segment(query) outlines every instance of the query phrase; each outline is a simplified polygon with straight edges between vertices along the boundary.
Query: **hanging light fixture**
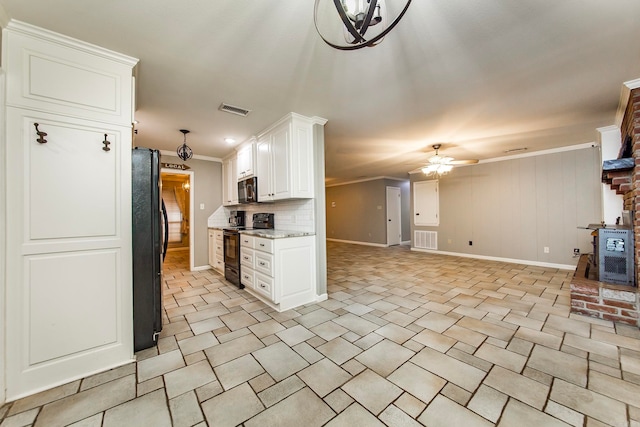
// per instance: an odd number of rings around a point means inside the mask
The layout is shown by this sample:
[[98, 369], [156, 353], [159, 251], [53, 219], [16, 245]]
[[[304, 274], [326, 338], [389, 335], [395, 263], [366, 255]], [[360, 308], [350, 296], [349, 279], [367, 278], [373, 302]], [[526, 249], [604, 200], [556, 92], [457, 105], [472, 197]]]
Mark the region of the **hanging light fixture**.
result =
[[180, 132], [183, 133], [184, 138], [183, 140], [183, 144], [177, 148], [177, 154], [180, 159], [184, 161], [186, 161], [192, 158], [193, 154], [193, 152], [191, 148], [186, 144], [186, 135], [191, 131], [184, 129], [180, 129]]
[[453, 167], [452, 165], [448, 164], [431, 164], [421, 169], [423, 173], [428, 176], [433, 175], [443, 175], [451, 171]]
[[375, 46], [394, 28], [404, 15], [412, 0], [315, 0], [314, 13], [314, 24], [319, 35], [329, 46], [341, 50], [354, 50], [362, 48]]

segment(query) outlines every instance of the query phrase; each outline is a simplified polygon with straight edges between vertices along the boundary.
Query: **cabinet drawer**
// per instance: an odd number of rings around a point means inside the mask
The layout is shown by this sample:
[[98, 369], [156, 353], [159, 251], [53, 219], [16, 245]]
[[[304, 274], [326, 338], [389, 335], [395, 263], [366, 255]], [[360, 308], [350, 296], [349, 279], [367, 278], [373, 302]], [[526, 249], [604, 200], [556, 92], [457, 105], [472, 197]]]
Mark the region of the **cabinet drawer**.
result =
[[241, 270], [240, 278], [241, 284], [242, 284], [246, 287], [252, 289], [254, 289], [254, 274], [253, 270], [246, 268]]
[[216, 254], [218, 254], [222, 255], [223, 253], [223, 247], [222, 243], [217, 243], [216, 242], [215, 247]]
[[274, 276], [273, 263], [273, 255], [265, 253], [259, 251], [255, 251], [254, 262], [254, 269], [259, 272], [272, 277]]
[[243, 247], [250, 248], [254, 248], [254, 238], [255, 237], [244, 234], [240, 234], [240, 238], [241, 248]]
[[221, 272], [224, 272], [224, 261], [221, 259], [216, 259], [215, 261], [214, 268]]
[[223, 233], [220, 231], [215, 231], [214, 234], [215, 241], [221, 245], [222, 245], [223, 241]]
[[254, 252], [252, 249], [241, 247], [240, 260], [241, 265], [244, 266], [251, 268], [254, 268]]
[[273, 301], [274, 297], [273, 291], [274, 289], [273, 283], [273, 279], [256, 272], [254, 276], [254, 289], [268, 298]]
[[256, 250], [265, 251], [263, 252], [273, 253], [273, 240], [259, 237], [255, 237], [254, 246], [253, 246]]

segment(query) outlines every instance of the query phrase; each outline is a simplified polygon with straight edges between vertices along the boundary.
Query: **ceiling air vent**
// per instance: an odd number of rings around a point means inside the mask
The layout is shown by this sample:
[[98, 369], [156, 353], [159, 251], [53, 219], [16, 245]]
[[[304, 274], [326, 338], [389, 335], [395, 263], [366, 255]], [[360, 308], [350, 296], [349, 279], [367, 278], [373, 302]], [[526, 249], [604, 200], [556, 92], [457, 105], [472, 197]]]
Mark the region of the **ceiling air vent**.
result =
[[249, 110], [224, 103], [223, 102], [219, 108], [222, 111], [238, 115], [245, 117], [249, 114], [251, 110]]

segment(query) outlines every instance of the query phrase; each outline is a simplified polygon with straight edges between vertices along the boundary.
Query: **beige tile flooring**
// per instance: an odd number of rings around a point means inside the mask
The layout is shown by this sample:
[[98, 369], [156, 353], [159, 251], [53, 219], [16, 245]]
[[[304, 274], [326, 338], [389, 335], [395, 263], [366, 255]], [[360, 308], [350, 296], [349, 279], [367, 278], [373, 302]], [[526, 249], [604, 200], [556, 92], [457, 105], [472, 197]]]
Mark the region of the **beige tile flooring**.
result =
[[137, 362], [17, 401], [0, 409], [1, 427], [38, 426], [185, 426], [403, 426], [640, 426], [640, 331], [636, 328], [569, 314], [568, 282], [571, 272], [542, 268], [411, 252], [405, 247], [379, 248], [329, 243], [329, 300], [278, 314], [245, 292], [236, 289], [214, 271], [189, 272], [182, 252], [172, 252], [165, 264], [165, 326], [158, 347], [139, 352]]

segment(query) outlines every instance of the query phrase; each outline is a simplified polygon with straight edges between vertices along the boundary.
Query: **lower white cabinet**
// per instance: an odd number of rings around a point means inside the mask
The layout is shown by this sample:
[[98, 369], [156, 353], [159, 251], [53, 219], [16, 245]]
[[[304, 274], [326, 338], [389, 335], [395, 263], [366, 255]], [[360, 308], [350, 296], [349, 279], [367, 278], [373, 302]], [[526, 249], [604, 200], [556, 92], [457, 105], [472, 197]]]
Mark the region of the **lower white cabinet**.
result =
[[224, 274], [224, 264], [223, 241], [223, 231], [216, 229], [209, 229], [208, 236], [208, 246], [209, 262], [210, 266], [219, 272]]
[[241, 240], [241, 282], [249, 292], [279, 311], [283, 311], [316, 301], [316, 275], [315, 236], [307, 236], [270, 239], [243, 234]]

